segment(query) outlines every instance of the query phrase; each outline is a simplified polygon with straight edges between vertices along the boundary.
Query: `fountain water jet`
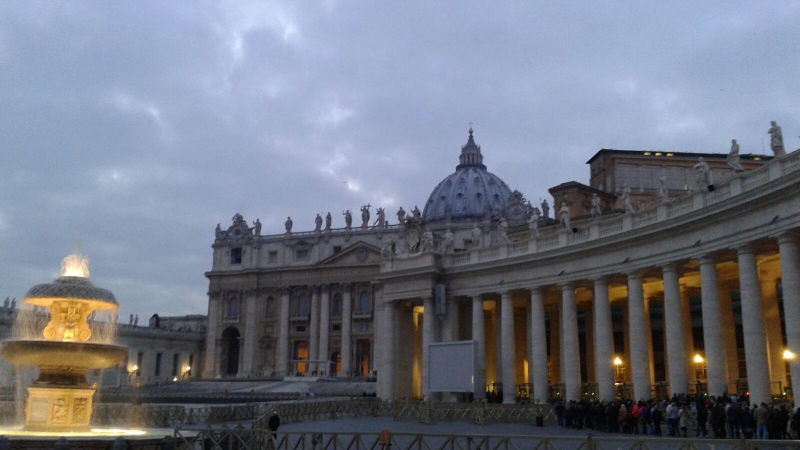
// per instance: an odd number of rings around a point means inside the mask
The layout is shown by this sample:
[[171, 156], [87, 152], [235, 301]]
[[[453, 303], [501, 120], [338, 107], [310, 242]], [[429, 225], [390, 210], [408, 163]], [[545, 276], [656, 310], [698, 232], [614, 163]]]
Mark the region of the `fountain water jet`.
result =
[[95, 333], [87, 318], [95, 311], [106, 310], [115, 313], [118, 309], [118, 304], [110, 291], [96, 287], [88, 280], [88, 258], [76, 252], [63, 259], [61, 276], [53, 282], [33, 286], [22, 300], [23, 304], [50, 309], [49, 321], [38, 336], [26, 336], [22, 339], [11, 339], [0, 344], [0, 354], [16, 365], [30, 365], [39, 367], [40, 375], [28, 389], [25, 431], [76, 432], [89, 431], [92, 408], [92, 397], [95, 391], [86, 380], [87, 370], [108, 368], [120, 363], [127, 354], [127, 348], [112, 344], [108, 333]]

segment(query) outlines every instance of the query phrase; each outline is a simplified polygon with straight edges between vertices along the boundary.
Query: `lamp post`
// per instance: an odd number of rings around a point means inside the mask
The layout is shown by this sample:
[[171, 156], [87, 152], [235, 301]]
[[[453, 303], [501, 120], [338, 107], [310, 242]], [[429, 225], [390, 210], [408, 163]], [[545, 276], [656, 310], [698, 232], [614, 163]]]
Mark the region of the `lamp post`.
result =
[[186, 366], [184, 371], [182, 375], [182, 379], [186, 379], [190, 377], [191, 373], [191, 366]]
[[129, 373], [129, 383], [134, 375], [135, 375], [139, 368], [138, 369], [138, 365], [134, 365]]

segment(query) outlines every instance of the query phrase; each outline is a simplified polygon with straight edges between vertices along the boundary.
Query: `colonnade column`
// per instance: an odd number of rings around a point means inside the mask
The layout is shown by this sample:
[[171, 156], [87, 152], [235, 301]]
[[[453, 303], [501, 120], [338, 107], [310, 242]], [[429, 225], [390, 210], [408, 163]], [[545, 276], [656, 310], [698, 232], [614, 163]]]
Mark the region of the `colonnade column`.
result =
[[330, 288], [327, 284], [322, 286], [321, 291], [319, 330], [319, 359], [327, 361], [325, 364], [318, 368], [320, 375], [328, 375], [331, 370], [331, 367], [329, 351], [330, 309]]
[[383, 366], [378, 375], [384, 390], [384, 394], [382, 398], [388, 400], [394, 400], [396, 389], [397, 354], [396, 332], [397, 328], [395, 309], [395, 303], [386, 301], [384, 305], [383, 326], [383, 356]]
[[[784, 233], [778, 238], [782, 283], [782, 291], [785, 321], [788, 349], [796, 354], [800, 353], [800, 256], [796, 236], [790, 233]], [[800, 397], [800, 359], [796, 357], [789, 361], [790, 367], [790, 379], [793, 389], [797, 389], [794, 394], [796, 403]]]
[[715, 261], [709, 257], [704, 256], [699, 259], [701, 280], [701, 298], [704, 345], [708, 390], [709, 395], [720, 396], [727, 391], [726, 360], [722, 336], [721, 312], [719, 304], [718, 280]]
[[531, 290], [531, 316], [530, 325], [532, 334], [529, 367], [533, 389], [532, 398], [545, 403], [548, 399], [548, 367], [546, 331], [546, 323], [543, 299], [543, 295], [541, 287], [533, 287]]
[[503, 398], [503, 403], [510, 404], [516, 403], [515, 362], [515, 353], [513, 299], [510, 291], [506, 291], [501, 294], [501, 335]]
[[612, 401], [615, 397], [615, 381], [613, 361], [613, 331], [611, 315], [611, 309], [608, 296], [608, 284], [605, 278], [594, 279], [594, 323], [595, 365], [596, 378], [600, 400]]
[[643, 288], [641, 275], [635, 271], [627, 275], [628, 297], [630, 356], [632, 379], [634, 386], [633, 392], [635, 400], [651, 398], [650, 355], [646, 330], [648, 318], [645, 312]]
[[254, 288], [252, 291], [247, 293], [246, 300], [244, 307], [245, 315], [244, 319], [245, 323], [245, 329], [243, 342], [242, 363], [242, 372], [239, 376], [245, 376], [252, 375], [255, 371], [255, 359], [257, 344], [257, 331], [256, 329], [258, 320], [257, 309], [257, 292]]
[[764, 325], [760, 288], [758, 277], [758, 270], [754, 250], [748, 246], [744, 246], [737, 249], [739, 266], [742, 319], [746, 364], [748, 384], [751, 404], [771, 403], [770, 385], [770, 376], [766, 343], [766, 335]]
[[579, 400], [581, 385], [577, 315], [574, 287], [571, 283], [562, 284], [561, 327], [562, 335], [561, 356], [563, 364], [562, 378], [565, 388], [565, 400]]
[[684, 330], [684, 326], [679, 279], [679, 274], [675, 263], [662, 266], [664, 291], [664, 311], [668, 373], [671, 395], [688, 393], [687, 357]]
[[319, 359], [319, 330], [320, 326], [319, 313], [320, 299], [319, 286], [311, 286], [311, 298], [310, 331], [309, 356], [308, 358], [310, 362], [308, 371], [306, 372], [306, 376], [310, 376], [312, 373], [317, 372], [318, 368], [317, 360]]
[[341, 358], [341, 369], [344, 373], [344, 375], [348, 377], [352, 375], [351, 358], [351, 339], [352, 330], [351, 326], [352, 304], [351, 294], [352, 290], [352, 286], [348, 283], [343, 285], [343, 297], [342, 320], [342, 325], [341, 329], [342, 333], [340, 354]]
[[479, 295], [472, 297], [472, 338], [475, 342], [476, 346], [476, 358], [473, 397], [475, 401], [485, 398], [486, 372], [486, 366], [485, 359], [486, 353], [485, 328], [483, 298]]
[[435, 322], [434, 324], [435, 308], [433, 296], [423, 297], [423, 320], [422, 343], [422, 374], [421, 378], [422, 384], [422, 392], [424, 400], [431, 400], [432, 396], [429, 390], [428, 382], [429, 362], [429, 345], [434, 342]]
[[290, 300], [290, 288], [283, 288], [281, 291], [278, 347], [278, 358], [277, 371], [280, 376], [286, 376], [288, 372], [289, 346], [289, 330]]

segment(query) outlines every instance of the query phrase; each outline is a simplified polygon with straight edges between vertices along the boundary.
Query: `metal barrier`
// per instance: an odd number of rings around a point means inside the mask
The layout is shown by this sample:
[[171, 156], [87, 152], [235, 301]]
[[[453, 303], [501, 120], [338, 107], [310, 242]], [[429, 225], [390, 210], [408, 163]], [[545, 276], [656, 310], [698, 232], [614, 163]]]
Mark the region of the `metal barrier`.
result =
[[800, 450], [800, 441], [776, 441], [689, 439], [669, 437], [662, 438], [650, 437], [646, 438], [588, 434], [584, 437], [520, 436], [484, 435], [457, 435], [397, 433], [388, 434], [374, 433], [275, 433], [274, 437], [269, 431], [261, 428], [239, 429], [211, 429], [189, 432], [176, 429], [174, 435], [177, 450], [253, 450], [258, 449], [281, 450], [520, 450], [683, 450]]

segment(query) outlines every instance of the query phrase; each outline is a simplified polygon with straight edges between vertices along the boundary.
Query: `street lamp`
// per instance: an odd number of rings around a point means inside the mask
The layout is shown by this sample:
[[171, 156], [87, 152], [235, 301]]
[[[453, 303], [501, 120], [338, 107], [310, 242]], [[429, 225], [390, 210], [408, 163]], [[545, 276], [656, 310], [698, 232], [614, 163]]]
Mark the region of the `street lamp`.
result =
[[129, 382], [134, 375], [135, 375], [139, 368], [138, 369], [138, 365], [134, 365], [129, 373]]
[[701, 355], [697, 354], [694, 357], [694, 362], [698, 364], [700, 364], [704, 362], [704, 358]]
[[788, 349], [786, 349], [783, 353], [783, 359], [786, 360], [793, 360], [796, 358], [796, 354], [792, 352]]
[[185, 379], [189, 377], [190, 376], [191, 366], [186, 366], [184, 372], [182, 376], [182, 379]]

